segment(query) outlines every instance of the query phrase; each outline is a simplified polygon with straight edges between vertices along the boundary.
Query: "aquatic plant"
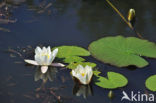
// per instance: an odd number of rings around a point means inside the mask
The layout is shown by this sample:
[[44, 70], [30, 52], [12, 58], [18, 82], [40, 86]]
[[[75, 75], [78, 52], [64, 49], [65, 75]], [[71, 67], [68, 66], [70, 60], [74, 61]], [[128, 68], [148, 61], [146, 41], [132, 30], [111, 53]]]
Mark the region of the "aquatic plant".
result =
[[[88, 85], [91, 81], [91, 80], [93, 76], [93, 73], [97, 80], [93, 82], [98, 86], [107, 89], [114, 89], [126, 86], [128, 82], [127, 78], [123, 75], [118, 73], [112, 72], [107, 72], [107, 77], [102, 77], [104, 76], [98, 75], [102, 72], [95, 70], [92, 69], [96, 67], [96, 64], [91, 62], [85, 61], [87, 60], [82, 57], [85, 56], [90, 56], [90, 54], [96, 58], [97, 59], [105, 63], [108, 63], [118, 67], [123, 67], [131, 65], [134, 65], [140, 68], [148, 65], [148, 62], [140, 56], [144, 56], [152, 58], [156, 58], [156, 47], [155, 43], [149, 42], [150, 41], [140, 39], [135, 37], [130, 37], [116, 36], [114, 37], [105, 37], [93, 42], [89, 45], [89, 51], [81, 47], [75, 46], [61, 46], [55, 47], [51, 49], [50, 46], [46, 48], [46, 47], [41, 48], [39, 47], [38, 46], [35, 50], [35, 57], [34, 55], [35, 60], [31, 60], [25, 59], [25, 63], [26, 62], [30, 64], [37, 65], [41, 66], [41, 71], [36, 72], [35, 77], [35, 81], [42, 79], [43, 81], [52, 80], [51, 74], [48, 74], [48, 66], [59, 66], [61, 67], [66, 66], [60, 63], [52, 63], [56, 57], [61, 60], [64, 60], [61, 62], [67, 63], [67, 64], [66, 68], [71, 69], [72, 78], [73, 77], [77, 79], [81, 85]], [[154, 79], [151, 77], [146, 80], [146, 86], [149, 90], [154, 91], [156, 91], [154, 87], [155, 85], [155, 77]], [[81, 90], [76, 94], [78, 96], [82, 94], [84, 95]], [[111, 98], [111, 91], [109, 95]]]
[[63, 63], [67, 63], [80, 62], [84, 62], [86, 60], [84, 58], [77, 56], [68, 56], [70, 57], [66, 57], [63, 61], [65, 62]]
[[71, 63], [65, 67], [69, 68], [67, 69], [74, 69], [79, 65], [85, 66], [84, 67], [88, 65], [89, 66], [93, 68], [96, 67], [96, 64], [91, 62], [79, 62], [75, 63]]
[[53, 49], [58, 48], [59, 49], [58, 53], [56, 57], [60, 58], [64, 58], [74, 56], [89, 56], [90, 54], [90, 52], [85, 49], [81, 47], [75, 46], [60, 46], [56, 47]]
[[59, 63], [52, 63], [54, 60], [58, 52], [58, 48], [57, 48], [52, 51], [51, 50], [50, 45], [49, 47], [45, 48], [47, 47], [43, 47], [42, 50], [40, 47], [36, 47], [35, 52], [35, 57], [34, 55], [35, 60], [30, 60], [26, 59], [24, 60], [25, 62], [33, 65], [37, 65], [41, 66], [41, 71], [42, 73], [46, 73], [48, 69], [48, 66], [56, 66], [63, 67], [66, 65]]
[[[115, 11], [122, 19], [129, 27], [130, 29], [134, 31], [139, 38], [143, 39], [142, 35], [138, 32], [135, 30], [133, 26], [134, 26], [134, 22], [133, 24], [130, 20], [129, 22], [130, 18], [129, 17], [133, 17], [134, 20], [135, 14], [135, 10], [133, 9], [131, 10], [130, 8], [130, 11], [128, 15], [128, 21], [125, 17], [124, 17], [122, 13], [109, 1], [111, 0], [106, 0], [106, 1]], [[129, 14], [130, 14], [130, 15], [129, 16]], [[132, 21], [132, 18], [131, 19]]]
[[111, 89], [108, 94], [108, 97], [111, 99], [113, 99], [114, 95], [113, 91]]
[[128, 17], [127, 17], [129, 22], [133, 21], [135, 17], [135, 10], [134, 9], [130, 9], [128, 13]]
[[150, 90], [155, 92], [156, 90], [156, 75], [153, 75], [148, 78], [147, 79], [145, 83], [146, 87]]
[[59, 46], [52, 49], [58, 48], [59, 50], [59, 51], [56, 57], [63, 59], [64, 64], [65, 63], [67, 63], [69, 64], [65, 67], [71, 69], [75, 69], [78, 65], [87, 66], [87, 65], [92, 67], [92, 68], [96, 67], [96, 64], [91, 62], [86, 62], [86, 60], [82, 57], [85, 56], [90, 56], [90, 52], [87, 50], [81, 47], [75, 46]]
[[62, 58], [65, 63], [82, 62], [86, 60], [85, 59], [79, 56], [89, 56], [90, 54], [90, 52], [85, 49], [81, 47], [75, 46], [58, 46], [60, 47], [56, 47], [53, 49], [58, 48], [59, 50], [59, 51], [57, 55], [58, 58]]
[[117, 88], [126, 86], [128, 83], [128, 81], [126, 77], [121, 74], [113, 72], [108, 72], [107, 75], [108, 77], [107, 78], [99, 75], [101, 73], [98, 71], [94, 71], [94, 75], [99, 78], [97, 80], [96, 82], [95, 80], [95, 84], [98, 86], [103, 87], [101, 88], [112, 89], [116, 89]]
[[148, 65], [148, 62], [140, 56], [144, 56], [152, 58], [156, 58], [156, 47], [155, 43], [150, 42], [146, 40], [144, 40], [134, 37], [128, 37], [126, 38], [122, 36], [117, 36], [115, 37], [105, 37], [93, 42], [89, 45], [89, 50], [94, 57], [99, 60], [105, 63], [108, 63], [115, 66], [119, 67], [123, 67], [133, 65], [139, 67], [139, 68], [144, 67]]
[[88, 66], [88, 65], [84, 67], [82, 65], [78, 65], [77, 68], [73, 69], [71, 73], [73, 77], [74, 77], [80, 81], [80, 83], [86, 85], [90, 83], [91, 81], [91, 79], [93, 75], [92, 67]]

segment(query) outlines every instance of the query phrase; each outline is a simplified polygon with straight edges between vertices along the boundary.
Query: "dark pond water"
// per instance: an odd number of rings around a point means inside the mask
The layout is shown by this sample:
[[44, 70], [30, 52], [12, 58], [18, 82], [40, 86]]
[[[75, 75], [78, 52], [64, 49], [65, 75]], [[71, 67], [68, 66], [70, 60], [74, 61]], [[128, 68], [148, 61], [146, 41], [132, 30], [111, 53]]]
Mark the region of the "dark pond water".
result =
[[[88, 96], [85, 100], [83, 96], [78, 96], [72, 95], [77, 91], [77, 87], [74, 87], [74, 83], [69, 73], [71, 70], [56, 68], [57, 72], [52, 70], [53, 77], [55, 76], [52, 82], [48, 82], [44, 85], [41, 80], [36, 82], [34, 80], [34, 75], [39, 72], [36, 71], [36, 67], [25, 65], [22, 57], [13, 54], [13, 49], [22, 53], [23, 57], [32, 58], [32, 50], [30, 47], [31, 45], [34, 49], [37, 45], [53, 46], [66, 45], [75, 45], [83, 47], [87, 49], [89, 43], [102, 37], [114, 35], [132, 36], [136, 36], [135, 34], [123, 21], [112, 9], [104, 0], [4, 0], [8, 2], [7, 5], [8, 9], [6, 6], [0, 8], [0, 15], [2, 12], [6, 16], [0, 16], [0, 19], [9, 17], [10, 21], [0, 21], [0, 28], [6, 28], [0, 31], [0, 99], [0, 103], [57, 103], [56, 97], [59, 98], [59, 95], [62, 103], [121, 103], [122, 92], [124, 89], [129, 95], [131, 91], [145, 93], [153, 93], [146, 89], [144, 84], [147, 77], [151, 75], [156, 74], [156, 60], [152, 59], [148, 59], [150, 65], [144, 68], [139, 69], [118, 68], [100, 62], [89, 56], [86, 60], [97, 63], [99, 70], [103, 72], [102, 75], [106, 76], [107, 71], [112, 71], [124, 74], [128, 79], [129, 83], [126, 87], [114, 90], [113, 91], [115, 95], [114, 99], [110, 100], [107, 95], [108, 95], [109, 90], [98, 87], [91, 82], [91, 87], [85, 87], [81, 86], [82, 91], [84, 91], [91, 88], [93, 94]], [[126, 16], [129, 9], [134, 8], [137, 14], [136, 23], [135, 27], [138, 32], [141, 33], [144, 38], [154, 42], [156, 42], [156, 1], [154, 0], [112, 0], [113, 4]], [[45, 89], [39, 91], [39, 87], [42, 87], [45, 86]], [[7, 52], [8, 48], [12, 48], [11, 52]], [[6, 29], [11, 30], [8, 33]]]

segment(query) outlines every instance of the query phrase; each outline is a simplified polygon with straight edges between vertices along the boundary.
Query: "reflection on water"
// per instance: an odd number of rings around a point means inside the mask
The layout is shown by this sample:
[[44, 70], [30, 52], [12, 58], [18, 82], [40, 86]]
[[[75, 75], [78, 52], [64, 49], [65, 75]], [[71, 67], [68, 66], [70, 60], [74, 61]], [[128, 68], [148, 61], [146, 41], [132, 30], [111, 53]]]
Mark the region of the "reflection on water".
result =
[[53, 67], [49, 67], [47, 72], [43, 74], [44, 73], [42, 73], [40, 68], [37, 68], [34, 76], [34, 80], [37, 81], [41, 79], [42, 80], [44, 81], [42, 82], [46, 82], [48, 80], [52, 82], [55, 78], [56, 77], [57, 69], [58, 68]]
[[[86, 0], [82, 2], [80, 2], [73, 0], [41, 0], [43, 1], [37, 0], [6, 0], [6, 3], [8, 3], [9, 7], [14, 5], [17, 4], [21, 5], [23, 4], [27, 4], [28, 8], [28, 10], [31, 10], [38, 14], [47, 13], [45, 14], [51, 15], [55, 15], [60, 16], [64, 15], [72, 8], [76, 9], [77, 16], [79, 19], [77, 23], [77, 26], [80, 31], [84, 32], [88, 37], [93, 38], [95, 37], [98, 38], [102, 36], [112, 35], [116, 35], [119, 34], [129, 36], [129, 35], [136, 36], [136, 34], [131, 30], [127, 27], [127, 26], [118, 15], [104, 0], [93, 1], [93, 0], [90, 1]], [[136, 29], [144, 36], [154, 41], [156, 39], [150, 38], [154, 36], [154, 32], [156, 32], [156, 24], [155, 19], [156, 15], [155, 15], [154, 11], [156, 7], [154, 6], [156, 2], [154, 1], [148, 1], [148, 2], [144, 0], [143, 2], [133, 0], [125, 2], [124, 0], [119, 1], [112, 1], [115, 6], [123, 13], [125, 17], [127, 17], [128, 11], [130, 8], [134, 8], [136, 11], [136, 16], [137, 22]], [[9, 8], [12, 9], [12, 8], [13, 7]], [[139, 4], [140, 6], [137, 5]]]
[[85, 97], [85, 100], [88, 96], [92, 96], [92, 90], [90, 85], [83, 85], [76, 83], [75, 84], [73, 90], [73, 94], [77, 96], [81, 96], [82, 95], [84, 99]]
[[[90, 42], [105, 36], [115, 35], [136, 36], [134, 32], [128, 28], [127, 24], [125, 24], [122, 20], [105, 1], [105, 0], [36, 0], [1, 0], [0, 6], [0, 63], [1, 61], [0, 70], [0, 81], [7, 81], [6, 79], [12, 77], [11, 81], [5, 82], [0, 82], [3, 85], [0, 85], [0, 100], [4, 103], [51, 103], [58, 102], [59, 98], [65, 103], [109, 103], [110, 101], [107, 96], [109, 91], [98, 87], [93, 84], [90, 85], [92, 86], [76, 85], [74, 87], [74, 83], [70, 75], [70, 70], [63, 70], [51, 68], [45, 75], [41, 74], [40, 69], [36, 69], [36, 73], [33, 66], [29, 67], [24, 65], [23, 59], [28, 58], [33, 58], [33, 50], [32, 46], [35, 47], [40, 44], [45, 45], [55, 46], [64, 45], [76, 45], [81, 46], [87, 48]], [[124, 15], [126, 17], [129, 9], [133, 7], [136, 11], [136, 22], [135, 26], [137, 31], [142, 34], [144, 38], [152, 41], [156, 41], [156, 16], [155, 12], [156, 6], [156, 0], [111, 0], [112, 2]], [[106, 75], [107, 72], [110, 71], [118, 72], [124, 74], [129, 80], [129, 84], [127, 87], [113, 91], [115, 97], [112, 101], [112, 103], [120, 103], [122, 90], [129, 91], [137, 91], [144, 92], [145, 87], [144, 84], [145, 80], [148, 76], [156, 73], [155, 67], [156, 65], [155, 60], [149, 59], [150, 64], [148, 67], [141, 69], [130, 70], [126, 68], [121, 69], [108, 65], [96, 61], [95, 59], [89, 58], [92, 62], [96, 62], [102, 72], [102, 75]], [[1, 52], [9, 47], [13, 48], [17, 48], [18, 46], [27, 48], [21, 49], [22, 59], [18, 58], [19, 53], [12, 50], [11, 51], [17, 54], [15, 58], [10, 58], [8, 54]], [[17, 60], [23, 63], [21, 64], [17, 64], [13, 63]], [[10, 57], [14, 57], [13, 53], [11, 53]], [[92, 96], [92, 88], [95, 94]], [[8, 29], [12, 32], [3, 32], [8, 30]], [[31, 45], [30, 48], [26, 47], [27, 45]], [[12, 20], [17, 20], [16, 22], [12, 22]], [[5, 31], [1, 31], [1, 27]], [[40, 81], [48, 81], [45, 83]], [[25, 74], [29, 74], [26, 77]]]

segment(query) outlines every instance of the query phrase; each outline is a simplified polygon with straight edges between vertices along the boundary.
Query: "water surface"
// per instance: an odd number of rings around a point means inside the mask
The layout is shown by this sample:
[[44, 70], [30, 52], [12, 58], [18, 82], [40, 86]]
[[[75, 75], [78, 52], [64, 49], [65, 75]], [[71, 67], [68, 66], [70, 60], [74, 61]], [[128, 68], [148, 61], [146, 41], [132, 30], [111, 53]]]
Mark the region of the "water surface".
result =
[[[0, 70], [0, 98], [1, 102], [6, 103], [47, 103], [50, 101], [49, 103], [57, 103], [56, 98], [50, 94], [48, 90], [42, 91], [35, 90], [41, 86], [42, 82], [40, 81], [34, 82], [34, 76], [37, 68], [32, 66], [26, 65], [23, 61], [23, 58], [29, 58], [33, 58], [33, 54], [32, 50], [38, 45], [52, 46], [69, 45], [75, 45], [83, 47], [87, 49], [89, 43], [102, 37], [115, 35], [132, 36], [137, 36], [123, 21], [104, 0], [37, 0], [9, 0], [7, 5], [9, 13], [7, 17], [11, 20], [18, 20], [14, 23], [0, 23], [0, 27], [2, 27], [10, 30], [11, 32], [0, 31], [0, 63], [1, 61]], [[86, 100], [82, 96], [78, 97], [73, 95], [73, 91], [77, 91], [74, 88], [74, 83], [69, 73], [71, 70], [57, 68], [53, 82], [49, 82], [44, 86], [47, 88], [53, 88], [57, 96], [60, 96], [63, 103], [120, 103], [122, 95], [122, 90], [125, 90], [128, 94], [132, 91], [144, 93], [145, 92], [152, 93], [146, 89], [144, 85], [146, 78], [153, 74], [156, 74], [156, 61], [153, 59], [148, 59], [150, 65], [144, 68], [139, 69], [118, 68], [100, 62], [91, 57], [88, 57], [87, 60], [98, 64], [98, 68], [103, 72], [102, 75], [106, 76], [107, 71], [112, 71], [124, 74], [128, 79], [129, 83], [126, 87], [114, 90], [113, 91], [115, 95], [114, 99], [110, 100], [107, 95], [108, 95], [109, 90], [103, 89], [91, 83], [92, 95], [89, 95]], [[136, 11], [136, 30], [141, 33], [144, 38], [154, 42], [156, 42], [156, 16], [155, 12], [156, 6], [156, 0], [142, 0], [140, 3], [140, 0], [112, 0], [113, 4], [126, 16], [129, 9], [133, 7]], [[8, 48], [11, 48], [21, 52], [23, 56], [22, 58], [17, 55], [14, 58], [7, 52]], [[0, 11], [6, 13], [3, 6]], [[29, 45], [33, 47], [27, 51]], [[26, 49], [26, 54], [21, 50]], [[83, 90], [85, 87], [82, 87]]]

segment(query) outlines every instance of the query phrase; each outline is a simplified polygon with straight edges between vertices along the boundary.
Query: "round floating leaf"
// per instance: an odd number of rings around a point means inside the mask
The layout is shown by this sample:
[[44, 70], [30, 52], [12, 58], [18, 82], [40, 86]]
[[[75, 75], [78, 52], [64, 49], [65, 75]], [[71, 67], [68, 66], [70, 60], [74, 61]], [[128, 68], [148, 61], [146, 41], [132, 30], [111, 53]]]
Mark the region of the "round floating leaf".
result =
[[139, 39], [135, 37], [128, 37], [126, 38], [121, 36], [117, 36], [115, 37], [106, 37], [93, 42], [90, 44], [89, 49], [92, 55], [99, 60], [105, 63], [108, 63], [114, 65], [118, 67], [123, 67], [131, 65], [136, 65], [134, 66], [140, 67], [140, 68], [148, 65], [148, 62], [140, 56], [152, 57], [150, 58], [156, 58], [156, 45], [153, 43], [146, 40]]
[[97, 75], [99, 76], [95, 75], [98, 77], [98, 81], [94, 83], [97, 85], [103, 88], [109, 89], [113, 89], [125, 86], [127, 85], [128, 81], [126, 78], [127, 77], [125, 77], [121, 74], [113, 72], [109, 72], [107, 73], [108, 79], [104, 77]]
[[89, 56], [90, 55], [89, 51], [86, 50], [86, 49], [76, 46], [58, 46], [60, 47], [55, 47], [59, 49], [57, 56], [59, 58], [65, 58], [71, 56], [69, 57], [74, 56]]
[[95, 63], [87, 62], [80, 62], [76, 63], [71, 63], [66, 67], [70, 69], [75, 69], [79, 64], [83, 66], [84, 67], [87, 65], [92, 67], [92, 68], [96, 67], [96, 64]]
[[150, 76], [146, 81], [145, 84], [148, 89], [155, 92], [156, 90], [156, 75], [154, 75]]
[[81, 57], [75, 56], [69, 56], [70, 57], [66, 57], [64, 60], [65, 63], [70, 63], [77, 62], [81, 62], [85, 61], [85, 59]]
[[126, 85], [127, 85], [128, 81], [126, 78], [127, 77], [125, 77], [121, 74], [113, 72], [108, 72], [108, 79], [117, 87], [122, 87]]

